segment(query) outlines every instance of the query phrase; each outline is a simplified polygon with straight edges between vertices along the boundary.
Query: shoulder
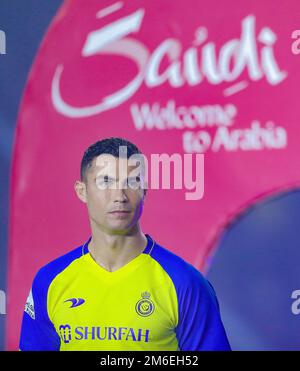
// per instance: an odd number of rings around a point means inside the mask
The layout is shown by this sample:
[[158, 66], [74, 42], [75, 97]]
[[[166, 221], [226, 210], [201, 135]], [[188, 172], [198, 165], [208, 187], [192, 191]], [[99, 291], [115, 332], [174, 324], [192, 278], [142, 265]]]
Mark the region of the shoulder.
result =
[[157, 243], [151, 253], [152, 258], [156, 260], [162, 267], [171, 278], [176, 288], [188, 288], [190, 289], [194, 287], [206, 287], [210, 290], [211, 285], [205, 278], [202, 273], [191, 264], [186, 261], [182, 258], [173, 252]]
[[151, 255], [162, 267], [172, 280], [178, 297], [178, 301], [181, 308], [185, 308], [195, 304], [201, 303], [201, 308], [214, 308], [214, 310], [219, 308], [218, 302], [214, 288], [210, 282], [206, 279], [202, 273], [191, 264], [186, 261], [182, 258], [161, 245], [156, 244], [151, 254]]
[[82, 256], [82, 245], [78, 247], [49, 262], [38, 270], [34, 278], [33, 284], [33, 288], [40, 289], [47, 289], [56, 276], [69, 266], [74, 260]]

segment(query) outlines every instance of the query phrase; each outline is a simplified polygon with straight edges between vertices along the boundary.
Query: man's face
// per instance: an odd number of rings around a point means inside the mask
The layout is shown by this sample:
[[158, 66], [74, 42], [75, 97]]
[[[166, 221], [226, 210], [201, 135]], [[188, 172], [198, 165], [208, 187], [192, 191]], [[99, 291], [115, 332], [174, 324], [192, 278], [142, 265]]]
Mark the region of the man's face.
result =
[[129, 166], [127, 158], [117, 158], [107, 154], [102, 154], [93, 160], [91, 167], [86, 170], [86, 182], [76, 182], [75, 187], [78, 197], [87, 204], [88, 211], [91, 221], [108, 234], [123, 234], [137, 225], [142, 212], [144, 197], [143, 181], [140, 166]]

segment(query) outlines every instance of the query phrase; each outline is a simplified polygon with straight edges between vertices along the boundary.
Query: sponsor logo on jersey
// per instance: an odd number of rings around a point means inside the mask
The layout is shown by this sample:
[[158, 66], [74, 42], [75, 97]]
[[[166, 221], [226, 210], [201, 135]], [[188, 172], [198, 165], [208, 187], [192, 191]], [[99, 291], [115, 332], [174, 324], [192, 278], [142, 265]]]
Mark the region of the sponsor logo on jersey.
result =
[[143, 342], [149, 342], [149, 337], [150, 331], [149, 329], [121, 327], [105, 326], [77, 326], [72, 328], [68, 323], [64, 325], [60, 325], [58, 330], [61, 340], [66, 344], [70, 343], [71, 340], [79, 341], [82, 340], [107, 340]]
[[149, 316], [153, 313], [155, 307], [153, 302], [150, 299], [150, 293], [146, 292], [144, 292], [141, 294], [142, 298], [136, 304], [135, 309], [136, 311], [139, 315], [144, 317]]
[[72, 340], [71, 327], [71, 326], [67, 324], [65, 325], [60, 325], [59, 328], [59, 334], [61, 338], [64, 343], [68, 343]]

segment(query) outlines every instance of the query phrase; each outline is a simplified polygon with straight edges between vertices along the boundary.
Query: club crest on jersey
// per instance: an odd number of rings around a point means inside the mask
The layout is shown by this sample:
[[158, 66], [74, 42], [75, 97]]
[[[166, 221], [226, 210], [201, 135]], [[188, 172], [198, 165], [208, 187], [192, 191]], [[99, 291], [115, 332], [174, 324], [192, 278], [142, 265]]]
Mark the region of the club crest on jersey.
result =
[[141, 316], [145, 317], [151, 315], [153, 312], [155, 307], [153, 302], [150, 299], [150, 293], [146, 292], [141, 293], [142, 299], [138, 300], [135, 307], [136, 312]]

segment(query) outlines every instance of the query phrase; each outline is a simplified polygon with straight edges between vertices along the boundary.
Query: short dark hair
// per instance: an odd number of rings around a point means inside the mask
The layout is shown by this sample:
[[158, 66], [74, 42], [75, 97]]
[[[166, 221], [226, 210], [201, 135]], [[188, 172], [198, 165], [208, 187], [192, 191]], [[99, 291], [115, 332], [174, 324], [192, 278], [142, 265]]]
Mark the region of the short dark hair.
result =
[[86, 181], [86, 170], [91, 167], [93, 159], [97, 157], [102, 154], [109, 154], [115, 157], [122, 157], [122, 153], [119, 153], [119, 146], [127, 146], [127, 158], [134, 154], [143, 154], [136, 145], [129, 141], [123, 138], [117, 137], [109, 137], [111, 138], [106, 138], [95, 143], [89, 146], [84, 153], [81, 163], [80, 173], [81, 181]]

